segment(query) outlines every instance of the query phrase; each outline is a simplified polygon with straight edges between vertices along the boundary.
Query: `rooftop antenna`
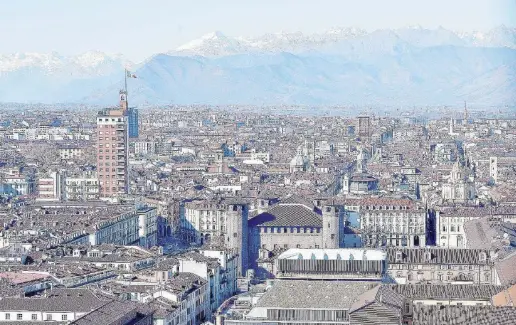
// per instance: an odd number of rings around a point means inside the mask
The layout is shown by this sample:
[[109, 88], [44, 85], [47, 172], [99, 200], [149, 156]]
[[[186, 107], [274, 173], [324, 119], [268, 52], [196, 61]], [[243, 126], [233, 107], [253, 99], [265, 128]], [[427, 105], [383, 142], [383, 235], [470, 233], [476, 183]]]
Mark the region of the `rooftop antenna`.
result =
[[125, 70], [124, 80], [125, 92], [125, 98], [126, 110], [128, 107], [128, 95], [127, 78], [128, 74], [130, 74], [130, 73], [126, 68]]
[[122, 109], [127, 110], [128, 108], [128, 96], [127, 77], [132, 78], [133, 76], [130, 71], [126, 68], [124, 71], [124, 89], [120, 91], [120, 106]]

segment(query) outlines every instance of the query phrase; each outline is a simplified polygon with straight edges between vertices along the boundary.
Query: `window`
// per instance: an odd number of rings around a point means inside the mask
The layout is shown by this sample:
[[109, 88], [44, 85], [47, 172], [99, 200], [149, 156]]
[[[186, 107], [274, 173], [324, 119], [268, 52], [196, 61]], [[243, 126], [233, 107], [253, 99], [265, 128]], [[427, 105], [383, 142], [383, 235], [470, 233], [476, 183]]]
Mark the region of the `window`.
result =
[[61, 319], [62, 321], [66, 321], [67, 320], [67, 316], [68, 315], [65, 314], [61, 315]]
[[17, 320], [22, 320], [23, 318], [23, 314], [19, 314], [21, 313], [17, 314]]
[[32, 320], [37, 320], [37, 314], [32, 314], [31, 317]]
[[8, 320], [10, 320], [10, 314], [8, 313], [5, 314], [5, 319]]
[[408, 314], [410, 313], [410, 303], [408, 302], [406, 303], [405, 304], [405, 313]]
[[52, 320], [52, 314], [47, 314], [46, 320]]

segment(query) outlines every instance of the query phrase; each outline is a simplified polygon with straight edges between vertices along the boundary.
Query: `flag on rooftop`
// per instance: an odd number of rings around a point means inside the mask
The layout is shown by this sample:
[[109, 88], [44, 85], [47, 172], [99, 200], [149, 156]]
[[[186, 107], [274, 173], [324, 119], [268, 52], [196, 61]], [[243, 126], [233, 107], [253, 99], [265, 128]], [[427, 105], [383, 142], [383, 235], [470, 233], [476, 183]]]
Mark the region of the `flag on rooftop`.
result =
[[126, 70], [127, 78], [137, 78], [137, 76], [130, 71], [128, 70]]

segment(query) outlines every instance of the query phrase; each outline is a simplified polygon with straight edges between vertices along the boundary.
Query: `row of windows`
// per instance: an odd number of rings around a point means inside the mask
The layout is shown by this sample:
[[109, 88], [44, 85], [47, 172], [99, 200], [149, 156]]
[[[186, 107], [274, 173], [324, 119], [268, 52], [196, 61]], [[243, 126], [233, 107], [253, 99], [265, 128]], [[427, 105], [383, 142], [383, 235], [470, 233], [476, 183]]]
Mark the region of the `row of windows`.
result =
[[[116, 156], [107, 156], [109, 155], [104, 156], [100, 155], [98, 158], [101, 160], [106, 159], [104, 160], [109, 160], [111, 159], [116, 160]], [[106, 163], [106, 166], [109, 166], [109, 163]]]
[[[98, 168], [99, 172], [103, 172], [105, 169], [105, 172], [109, 173], [110, 171], [110, 169], [108, 168]], [[116, 168], [112, 168], [111, 171], [112, 172], [116, 172]], [[107, 178], [109, 178], [109, 175], [111, 174], [105, 174], [107, 175], [103, 175]], [[116, 175], [112, 175], [112, 178], [116, 178]], [[102, 175], [104, 174], [100, 175], [100, 176], [104, 176]]]
[[[281, 245], [277, 244], [274, 244], [273, 247], [269, 247], [274, 249], [276, 249], [274, 250], [281, 248]], [[260, 247], [263, 249], [268, 249], [268, 246], [265, 244], [264, 244]], [[287, 244], [283, 244], [283, 248], [287, 249], [291, 247]], [[313, 246], [315, 247], [310, 246], [309, 248], [313, 248], [318, 249], [321, 247], [318, 245]], [[301, 244], [297, 244], [295, 248], [302, 248]]]
[[373, 222], [388, 222], [407, 223], [407, 222], [414, 223], [421, 223], [425, 220], [422, 218], [415, 218], [417, 219], [411, 218], [410, 219], [397, 217], [396, 218], [392, 217], [378, 217], [374, 218], [370, 216], [368, 218], [367, 216], [363, 219], [365, 223], [366, 221]]
[[[401, 270], [412, 269], [416, 269], [421, 270], [426, 269], [430, 269], [435, 270], [433, 269], [450, 270], [473, 270], [476, 268], [475, 265], [447, 265], [443, 264], [437, 265], [426, 265], [406, 264], [389, 264], [388, 268], [391, 269], [397, 269]], [[484, 270], [489, 270], [491, 266], [485, 266]]]
[[[23, 314], [19, 313], [17, 314], [16, 315], [16, 320], [23, 320]], [[64, 314], [60, 316], [62, 321], [67, 321], [68, 319], [68, 315]], [[6, 313], [5, 316], [5, 320], [11, 320], [11, 315], [10, 313]], [[46, 320], [53, 320], [53, 318], [52, 314], [47, 314], [46, 316]], [[31, 320], [36, 320], [38, 319], [37, 314], [32, 314], [31, 316]]]
[[[450, 228], [450, 232], [460, 232], [461, 230], [460, 225], [454, 226], [456, 225], [452, 225]], [[443, 225], [442, 230], [444, 232], [448, 231], [447, 230], [447, 229], [446, 225]]]
[[406, 206], [366, 206], [365, 209], [368, 210], [407, 210], [410, 208]]
[[[112, 187], [111, 190], [111, 192], [116, 192], [118, 191], [123, 192], [124, 190], [124, 188], [122, 187], [118, 188], [116, 187]], [[109, 187], [105, 187], [103, 192], [109, 192]]]
[[[109, 185], [107, 186], [111, 185], [109, 184], [116, 185], [120, 182], [124, 182], [126, 181], [122, 178], [117, 180], [116, 179], [111, 181], [109, 180], [104, 181], [100, 181], [100, 185]], [[106, 176], [106, 178], [109, 178], [109, 176]], [[116, 178], [114, 177], [113, 177], [111, 178]]]
[[[439, 273], [435, 275], [435, 278], [440, 281], [443, 281], [445, 277], [443, 273]], [[483, 281], [485, 282], [489, 282], [491, 278], [489, 273], [485, 273], [483, 276]], [[423, 273], [417, 273], [417, 280], [421, 281], [425, 279]], [[412, 273], [408, 273], [407, 276], [407, 280], [409, 281], [413, 281], [414, 277]], [[447, 274], [446, 276], [446, 280], [449, 281], [453, 279], [454, 275], [452, 274]], [[474, 276], [473, 274], [469, 273], [465, 276], [469, 279], [473, 280]], [[400, 278], [404, 276], [402, 272], [397, 272], [396, 277]]]
[[119, 140], [117, 141], [121, 141], [124, 139], [117, 137], [98, 137], [98, 140], [101, 141], [108, 141], [110, 140], [115, 141]]
[[[98, 118], [99, 123], [100, 122], [104, 121], [107, 122], [111, 121], [112, 122], [122, 122], [122, 118]], [[105, 126], [103, 127], [107, 127], [110, 125], [100, 125], [100, 127]]]
[[263, 233], [269, 233], [267, 232], [274, 233], [288, 233], [286, 232], [295, 233], [302, 233], [302, 229], [304, 233], [319, 233], [321, 232], [321, 228], [314, 228], [294, 227], [288, 227], [290, 228], [285, 227], [281, 228], [281, 227], [276, 228], [274, 227], [261, 227], [260, 226], [259, 231]]

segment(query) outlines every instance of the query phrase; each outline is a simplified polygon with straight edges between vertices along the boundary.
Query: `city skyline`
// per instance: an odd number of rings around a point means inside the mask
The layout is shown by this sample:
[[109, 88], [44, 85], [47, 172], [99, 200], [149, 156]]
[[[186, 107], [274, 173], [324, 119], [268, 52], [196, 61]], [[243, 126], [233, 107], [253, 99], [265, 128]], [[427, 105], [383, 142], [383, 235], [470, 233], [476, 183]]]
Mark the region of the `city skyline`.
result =
[[51, 1], [21, 0], [0, 4], [0, 128], [0, 324], [135, 325], [515, 325], [516, 320], [516, 0], [443, 1], [247, 0], [131, 0]]

